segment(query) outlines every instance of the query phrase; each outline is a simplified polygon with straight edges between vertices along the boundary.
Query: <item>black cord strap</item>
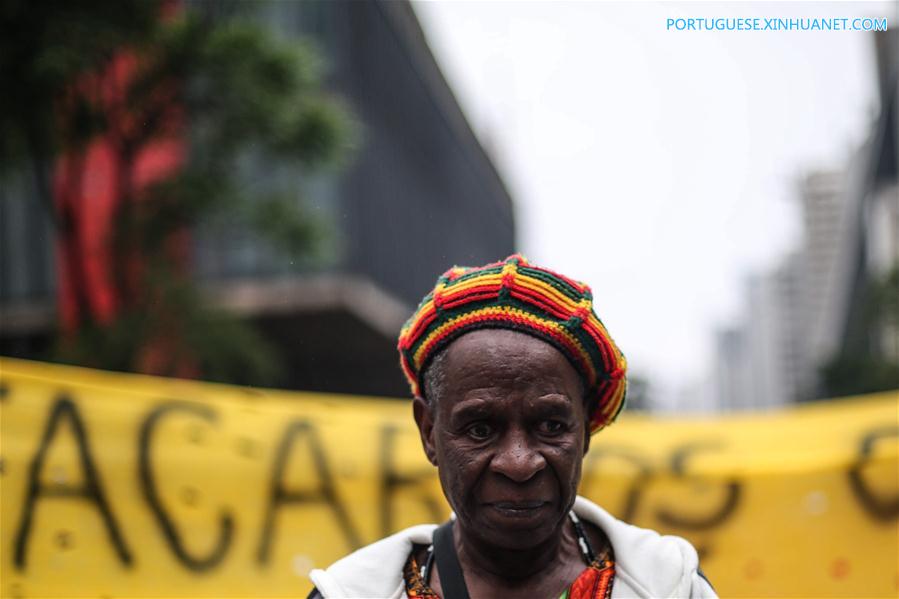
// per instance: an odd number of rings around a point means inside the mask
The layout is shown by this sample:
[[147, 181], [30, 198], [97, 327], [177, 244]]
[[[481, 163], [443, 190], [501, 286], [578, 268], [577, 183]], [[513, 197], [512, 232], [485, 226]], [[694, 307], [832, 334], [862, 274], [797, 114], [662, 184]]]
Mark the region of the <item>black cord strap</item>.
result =
[[452, 531], [454, 521], [450, 520], [434, 530], [433, 536], [434, 556], [439, 572], [443, 599], [470, 599], [462, 571], [455, 548]]
[[596, 555], [584, 529], [579, 519], [573, 511], [569, 512], [569, 517], [573, 524], [578, 541], [578, 543], [585, 561], [588, 565], [593, 563], [596, 559]]

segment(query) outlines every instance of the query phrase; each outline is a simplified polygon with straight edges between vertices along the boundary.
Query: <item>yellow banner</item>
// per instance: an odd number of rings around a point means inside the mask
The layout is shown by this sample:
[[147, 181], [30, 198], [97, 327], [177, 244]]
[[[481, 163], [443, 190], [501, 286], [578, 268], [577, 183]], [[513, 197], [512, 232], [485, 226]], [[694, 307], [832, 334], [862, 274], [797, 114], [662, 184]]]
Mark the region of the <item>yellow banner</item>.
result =
[[[270, 391], [111, 373], [5, 359], [0, 360], [0, 555], [1, 597], [304, 597], [310, 588], [307, 572], [409, 524], [440, 521], [449, 513], [433, 470], [423, 457], [408, 401]], [[822, 597], [897, 597], [899, 584], [899, 392], [806, 405], [777, 412], [688, 420], [627, 415], [594, 438], [586, 462], [581, 493], [632, 523], [689, 538], [700, 551], [703, 568], [721, 596]]]

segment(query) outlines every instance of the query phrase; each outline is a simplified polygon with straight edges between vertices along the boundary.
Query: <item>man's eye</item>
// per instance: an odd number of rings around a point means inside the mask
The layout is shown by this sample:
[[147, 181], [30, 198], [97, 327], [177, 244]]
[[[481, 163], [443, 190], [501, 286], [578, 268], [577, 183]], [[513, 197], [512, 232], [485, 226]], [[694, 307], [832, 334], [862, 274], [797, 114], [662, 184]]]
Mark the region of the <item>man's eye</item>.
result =
[[489, 438], [493, 432], [493, 428], [487, 423], [476, 423], [467, 428], [467, 434], [472, 438], [478, 440], [483, 440]]
[[539, 428], [540, 432], [551, 435], [555, 435], [563, 432], [565, 427], [564, 423], [556, 420], [545, 420], [540, 423]]

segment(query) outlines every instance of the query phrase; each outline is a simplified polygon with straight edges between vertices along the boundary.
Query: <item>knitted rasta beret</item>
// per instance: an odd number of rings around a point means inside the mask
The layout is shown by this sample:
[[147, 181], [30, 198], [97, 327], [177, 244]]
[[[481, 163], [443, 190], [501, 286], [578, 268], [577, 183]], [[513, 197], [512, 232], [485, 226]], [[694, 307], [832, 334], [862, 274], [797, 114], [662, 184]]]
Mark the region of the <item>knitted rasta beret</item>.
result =
[[523, 256], [516, 254], [503, 261], [479, 267], [453, 267], [438, 278], [436, 286], [422, 301], [400, 332], [398, 346], [402, 368], [414, 395], [422, 396], [422, 374], [432, 358], [462, 334], [478, 329], [492, 328], [511, 329], [528, 334], [550, 343], [570, 361], [586, 383], [588, 408], [592, 410], [589, 424], [592, 434], [614, 421], [624, 404], [626, 391], [626, 360], [593, 310], [592, 293], [589, 287], [552, 271], [530, 264]]

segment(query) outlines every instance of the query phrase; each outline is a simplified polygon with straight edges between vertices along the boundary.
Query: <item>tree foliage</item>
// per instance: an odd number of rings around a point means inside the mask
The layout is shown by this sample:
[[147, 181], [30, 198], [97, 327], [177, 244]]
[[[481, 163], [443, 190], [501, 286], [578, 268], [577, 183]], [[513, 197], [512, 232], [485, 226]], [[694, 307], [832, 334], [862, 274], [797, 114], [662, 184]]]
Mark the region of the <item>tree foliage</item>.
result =
[[826, 394], [833, 397], [899, 389], [899, 264], [881, 279], [873, 281], [869, 285], [860, 325], [864, 329], [860, 337], [865, 341], [861, 347], [844, 348], [820, 369]]
[[[322, 91], [322, 64], [311, 47], [282, 39], [247, 20], [214, 18], [158, 0], [60, 0], [34, 3], [26, 0], [2, 0], [0, 54], [4, 94], [0, 94], [0, 163], [5, 171], [31, 169], [37, 194], [53, 215], [62, 256], [69, 256], [76, 297], [81, 303], [76, 331], [60, 340], [60, 359], [99, 367], [182, 375], [192, 369], [210, 378], [248, 383], [272, 383], [276, 358], [252, 330], [206, 304], [191, 278], [184, 236], [213, 215], [224, 213], [296, 254], [312, 253], [323, 229], [298, 207], [297, 190], [284, 186], [276, 176], [262, 184], [247, 185], [240, 165], [250, 159], [271, 169], [307, 173], [339, 163], [352, 143], [353, 121], [339, 100]], [[91, 144], [102, 138], [117, 156], [115, 212], [107, 241], [118, 308], [113, 323], [98, 319], [81, 296], [90, 282], [78, 272], [78, 207], [59, 204], [50, 177], [60, 158], [83, 159]], [[137, 182], [140, 159], [149, 147], [169, 141], [187, 148], [179, 167], [145, 185]]]

